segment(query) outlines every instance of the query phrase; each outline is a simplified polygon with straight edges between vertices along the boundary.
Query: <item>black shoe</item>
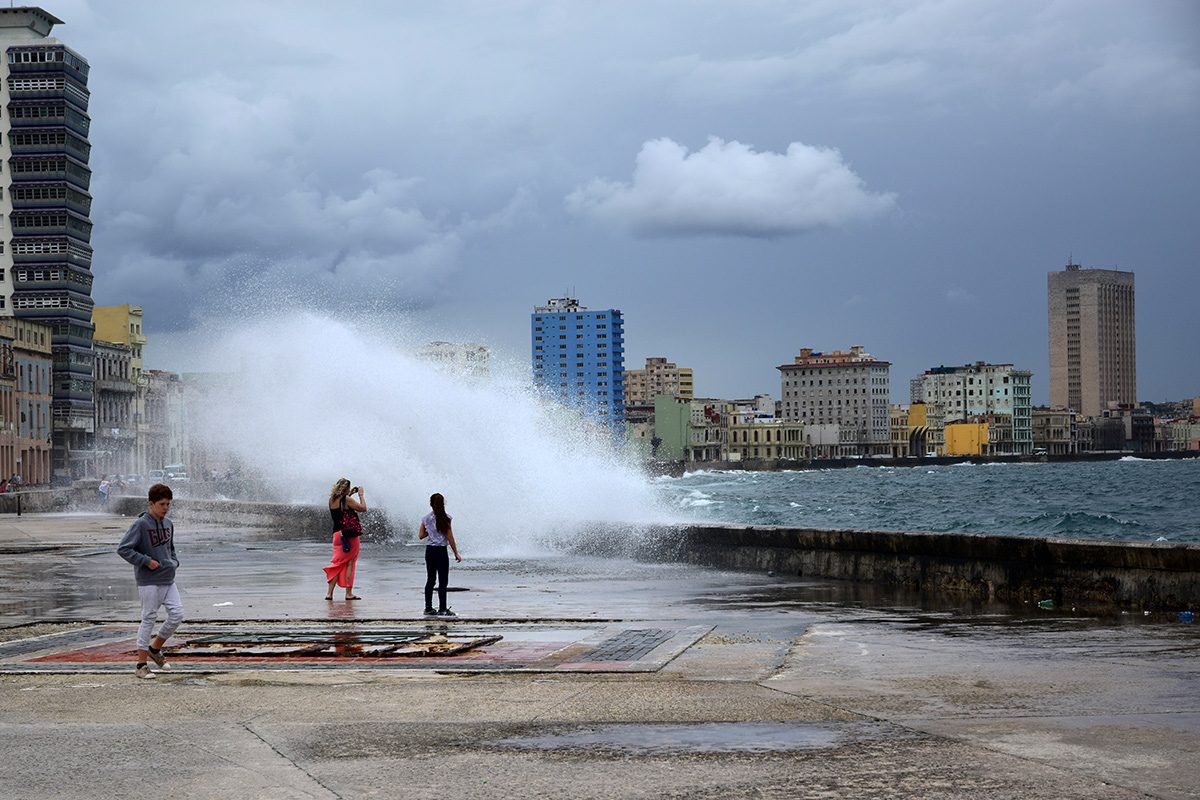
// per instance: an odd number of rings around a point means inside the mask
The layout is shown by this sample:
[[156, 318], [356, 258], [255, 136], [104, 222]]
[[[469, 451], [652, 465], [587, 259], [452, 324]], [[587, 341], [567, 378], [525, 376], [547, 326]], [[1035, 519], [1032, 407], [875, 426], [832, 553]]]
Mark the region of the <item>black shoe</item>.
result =
[[456, 617], [457, 615], [452, 610], [448, 609], [444, 609], [436, 612], [436, 616], [447, 617]]
[[435, 616], [439, 613], [431, 607], [427, 607], [423, 612], [425, 616]]

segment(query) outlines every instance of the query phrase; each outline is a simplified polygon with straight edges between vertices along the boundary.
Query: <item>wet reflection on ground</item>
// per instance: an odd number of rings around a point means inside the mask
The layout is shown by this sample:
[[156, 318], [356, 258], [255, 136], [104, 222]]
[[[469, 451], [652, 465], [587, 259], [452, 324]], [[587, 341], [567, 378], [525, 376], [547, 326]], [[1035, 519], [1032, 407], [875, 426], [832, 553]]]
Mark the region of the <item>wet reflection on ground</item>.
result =
[[856, 742], [924, 738], [919, 735], [890, 724], [877, 722], [834, 722], [815, 724], [772, 722], [711, 722], [690, 724], [607, 724], [556, 730], [534, 736], [514, 736], [485, 743], [493, 746], [525, 750], [609, 750], [644, 754], [695, 753], [739, 753], [756, 754], [837, 748]]

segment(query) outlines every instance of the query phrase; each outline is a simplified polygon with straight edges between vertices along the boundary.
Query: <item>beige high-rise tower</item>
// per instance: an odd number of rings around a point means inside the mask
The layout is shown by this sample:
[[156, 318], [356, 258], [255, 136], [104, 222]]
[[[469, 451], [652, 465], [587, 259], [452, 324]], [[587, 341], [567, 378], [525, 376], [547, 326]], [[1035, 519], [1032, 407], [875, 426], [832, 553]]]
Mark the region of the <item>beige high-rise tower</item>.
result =
[[1050, 400], [1052, 406], [1069, 408], [1089, 416], [1099, 416], [1109, 402], [1136, 404], [1135, 302], [1134, 273], [1116, 270], [1082, 269], [1076, 264], [1068, 264], [1064, 271], [1048, 273]]

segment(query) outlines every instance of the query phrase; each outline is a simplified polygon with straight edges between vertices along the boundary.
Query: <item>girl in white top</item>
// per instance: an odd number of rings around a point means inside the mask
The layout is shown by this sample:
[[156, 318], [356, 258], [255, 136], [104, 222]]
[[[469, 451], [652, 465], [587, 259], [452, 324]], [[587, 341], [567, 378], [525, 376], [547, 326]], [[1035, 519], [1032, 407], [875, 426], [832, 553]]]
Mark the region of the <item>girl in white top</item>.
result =
[[[446, 513], [443, 495], [436, 493], [430, 496], [431, 512], [422, 519], [418, 534], [419, 539], [427, 539], [425, 558], [427, 570], [427, 580], [424, 590], [425, 605], [424, 614], [428, 616], [457, 616], [448, 608], [446, 600], [449, 564], [447, 545], [453, 552], [457, 563], [462, 561], [455, 540], [451, 524], [451, 517]], [[432, 605], [432, 594], [435, 582], [436, 577], [439, 600], [439, 607], [436, 611]]]

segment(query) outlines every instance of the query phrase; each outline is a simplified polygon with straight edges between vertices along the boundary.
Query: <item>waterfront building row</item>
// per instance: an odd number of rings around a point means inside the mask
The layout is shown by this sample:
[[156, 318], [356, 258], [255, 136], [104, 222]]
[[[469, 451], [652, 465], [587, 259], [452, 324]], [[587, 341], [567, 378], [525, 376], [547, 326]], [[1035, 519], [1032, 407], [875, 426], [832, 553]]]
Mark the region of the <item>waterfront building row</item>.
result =
[[1090, 417], [1065, 409], [1035, 409], [1033, 413], [1035, 452], [1056, 456], [1095, 452], [1125, 452], [1135, 454], [1200, 451], [1200, 415], [1188, 414], [1167, 418], [1156, 416], [1143, 407], [1112, 403], [1097, 417]]
[[930, 403], [893, 404], [889, 408], [889, 451], [871, 456], [861, 456], [857, 428], [830, 423], [809, 424], [768, 411], [779, 404], [765, 394], [744, 401], [713, 398], [684, 399], [660, 394], [649, 412], [627, 425], [629, 440], [636, 453], [646, 461], [755, 467], [781, 462], [804, 462], [826, 459], [867, 458], [919, 459], [928, 457], [1063, 456], [1101, 452], [1144, 453], [1174, 451], [1200, 451], [1200, 418], [1157, 420], [1138, 408], [1113, 408], [1097, 419], [1066, 410], [1044, 408], [1028, 409], [1030, 425], [1018, 435], [1013, 414], [993, 413], [946, 420], [941, 405]]
[[931, 368], [910, 382], [910, 414], [914, 436], [910, 445], [911, 455], [1030, 455], [1034, 448], [1031, 410], [1031, 372], [1014, 368], [1013, 364], [992, 364], [979, 361], [969, 365]]
[[144, 314], [142, 307], [127, 305], [96, 307], [93, 312], [95, 335], [93, 342], [95, 399], [94, 435], [90, 446], [73, 453], [75, 468], [70, 477], [95, 477], [103, 475], [145, 475], [168, 465], [187, 464], [189, 448], [186, 438], [182, 384], [178, 375], [167, 371], [145, 369], [143, 357], [147, 338], [143, 330]]

